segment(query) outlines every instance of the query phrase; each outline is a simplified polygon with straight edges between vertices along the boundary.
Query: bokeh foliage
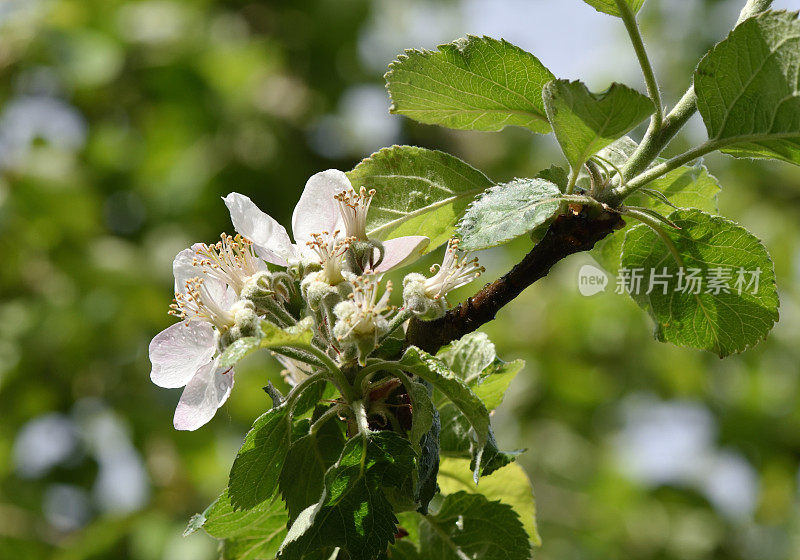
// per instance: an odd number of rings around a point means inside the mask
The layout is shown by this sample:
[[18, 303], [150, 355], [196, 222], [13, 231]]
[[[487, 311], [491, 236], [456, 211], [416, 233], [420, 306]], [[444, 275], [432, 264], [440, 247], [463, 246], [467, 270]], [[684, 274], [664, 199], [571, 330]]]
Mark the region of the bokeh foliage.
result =
[[[213, 543], [202, 535], [180, 537], [185, 521], [217, 495], [245, 430], [270, 402], [260, 388], [269, 379], [280, 382], [277, 364], [258, 358], [244, 363], [232, 398], [209, 426], [193, 434], [172, 431], [171, 417], [178, 393], [156, 389], [148, 380], [147, 342], [171, 321], [166, 312], [171, 286], [170, 263], [175, 253], [193, 240], [210, 240], [231, 227], [219, 197], [233, 190], [246, 194], [285, 224], [306, 177], [328, 166], [348, 170], [364, 155], [342, 129], [331, 138], [322, 133], [354, 86], [382, 86], [381, 76], [359, 58], [358, 40], [384, 7], [368, 0], [223, 1], [15, 0], [0, 5], [0, 256], [0, 558], [130, 558], [136, 560], [214, 557]], [[800, 313], [800, 172], [788, 166], [737, 161], [719, 155], [706, 162], [722, 183], [721, 208], [760, 235], [774, 257], [782, 301], [781, 320], [766, 342], [748, 353], [725, 359], [654, 342], [650, 324], [633, 302], [612, 292], [585, 299], [577, 293], [576, 274], [585, 257], [574, 257], [529, 291], [487, 328], [502, 357], [528, 361], [495, 418], [497, 437], [506, 448], [528, 447], [520, 461], [534, 481], [542, 545], [537, 558], [800, 559], [798, 468], [800, 453], [800, 384], [798, 380]], [[561, 158], [552, 144], [516, 129], [495, 133], [450, 132], [396, 118], [403, 126], [397, 141], [450, 151], [501, 181], [532, 175]], [[692, 0], [695, 30], [682, 28], [679, 49], [671, 42], [669, 13], [685, 3], [652, 0], [641, 13], [672, 99], [684, 88], [691, 69], [716, 37], [703, 26], [725, 2]], [[499, 275], [526, 251], [526, 239], [482, 255], [490, 277]], [[655, 476], [641, 466], [643, 450], [668, 466], [676, 455], [684, 462]], [[608, 61], [599, 61], [613, 81], [615, 69]], [[609, 17], [592, 20], [608, 27], [619, 23]], [[334, 150], [320, 149], [323, 141], [341, 142]]]

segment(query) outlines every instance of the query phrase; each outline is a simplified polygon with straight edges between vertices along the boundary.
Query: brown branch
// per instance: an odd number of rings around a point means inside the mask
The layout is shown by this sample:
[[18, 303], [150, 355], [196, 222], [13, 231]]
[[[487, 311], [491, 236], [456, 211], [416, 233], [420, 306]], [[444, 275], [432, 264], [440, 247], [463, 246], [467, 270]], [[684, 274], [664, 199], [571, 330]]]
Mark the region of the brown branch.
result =
[[552, 266], [569, 255], [591, 249], [600, 240], [625, 224], [618, 214], [608, 212], [587, 216], [585, 208], [582, 213], [562, 215], [556, 218], [541, 241], [508, 273], [494, 282], [486, 285], [476, 294], [449, 311], [442, 317], [433, 321], [411, 320], [406, 335], [406, 344], [416, 346], [430, 353], [434, 353], [443, 346], [477, 329], [484, 324], [494, 319], [499, 310], [514, 299], [526, 288], [549, 273]]

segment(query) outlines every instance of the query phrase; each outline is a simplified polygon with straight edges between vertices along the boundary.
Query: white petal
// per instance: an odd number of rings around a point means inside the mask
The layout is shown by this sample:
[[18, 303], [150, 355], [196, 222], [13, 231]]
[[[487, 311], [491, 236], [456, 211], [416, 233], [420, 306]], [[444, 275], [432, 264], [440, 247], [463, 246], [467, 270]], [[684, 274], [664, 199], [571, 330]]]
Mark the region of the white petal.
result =
[[428, 237], [422, 236], [405, 236], [383, 241], [384, 251], [384, 258], [381, 263], [375, 270], [377, 272], [385, 272], [391, 269], [408, 264], [420, 257], [422, 253], [427, 247], [430, 241]]
[[223, 199], [230, 212], [232, 222], [236, 231], [253, 242], [259, 255], [269, 262], [282, 266], [286, 266], [288, 259], [295, 256], [295, 249], [284, 227], [267, 214], [263, 212], [246, 196], [236, 193], [231, 193]]
[[193, 249], [185, 249], [177, 254], [173, 262], [173, 273], [175, 280], [175, 292], [185, 292], [185, 284], [187, 280], [198, 276], [202, 276], [202, 270], [198, 267], [192, 265], [196, 254]]
[[202, 368], [189, 382], [184, 390], [176, 409], [174, 417], [174, 427], [179, 430], [196, 430], [211, 420], [217, 411], [227, 399], [234, 383], [234, 372], [232, 368], [218, 368], [216, 360]]
[[333, 233], [336, 229], [343, 230], [343, 221], [340, 214], [338, 204], [334, 198], [336, 194], [351, 188], [351, 184], [344, 172], [332, 168], [314, 175], [308, 180], [301, 196], [294, 210], [292, 218], [292, 228], [295, 241], [300, 247], [305, 247], [306, 242], [311, 240], [311, 234], [326, 231]]
[[182, 321], [169, 327], [154, 337], [149, 346], [149, 356], [152, 364], [151, 379], [156, 385], [167, 388], [175, 388], [185, 386], [198, 370], [210, 362], [215, 352], [216, 343], [213, 329], [208, 323], [200, 322], [192, 322], [188, 324]]

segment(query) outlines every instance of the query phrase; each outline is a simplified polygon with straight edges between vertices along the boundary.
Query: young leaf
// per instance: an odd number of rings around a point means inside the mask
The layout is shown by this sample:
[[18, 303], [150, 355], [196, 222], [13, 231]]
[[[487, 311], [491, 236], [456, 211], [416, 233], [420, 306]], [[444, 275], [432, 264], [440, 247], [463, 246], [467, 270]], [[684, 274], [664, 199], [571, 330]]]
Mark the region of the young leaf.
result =
[[508, 452], [500, 450], [492, 429], [490, 427], [489, 438], [483, 452], [481, 457], [472, 456], [470, 462], [470, 470], [474, 471], [479, 468], [482, 476], [488, 476], [500, 469], [513, 463], [519, 455], [525, 452], [525, 449], [519, 449]]
[[460, 339], [440, 349], [435, 357], [441, 360], [455, 373], [464, 380], [473, 391], [484, 403], [488, 410], [494, 410], [501, 404], [503, 396], [509, 385], [518, 372], [524, 367], [524, 359], [506, 363], [497, 358], [495, 347], [486, 334], [478, 331], [465, 335]]
[[330, 546], [345, 547], [353, 560], [374, 560], [394, 539], [397, 522], [391, 505], [381, 487], [403, 488], [414, 469], [414, 454], [409, 441], [392, 432], [378, 432], [365, 437], [357, 436], [348, 441], [337, 464], [329, 469], [325, 476], [324, 492], [319, 502], [302, 511], [290, 528], [280, 551], [281, 560], [300, 560], [313, 551]]
[[432, 402], [429, 387], [424, 384], [409, 379], [407, 384], [405, 383], [412, 405], [413, 414], [412, 419], [412, 426], [409, 438], [412, 444], [416, 449], [420, 444], [422, 439], [431, 429], [436, 411]]
[[563, 80], [554, 80], [545, 86], [543, 96], [548, 117], [562, 150], [573, 169], [578, 169], [593, 155], [634, 128], [656, 110], [653, 103], [649, 98], [626, 86], [615, 83], [605, 92], [598, 95], [591, 93], [583, 83]]
[[[710, 215], [695, 209], [682, 209], [674, 212], [668, 217], [682, 229], [665, 231], [668, 247], [650, 227], [643, 225], [632, 228], [625, 237], [621, 262], [633, 278], [633, 270], [639, 270], [639, 276], [644, 278], [640, 290], [632, 283], [632, 298], [652, 315], [657, 325], [656, 336], [661, 341], [713, 351], [722, 357], [745, 350], [765, 337], [777, 320], [779, 303], [772, 262], [765, 248], [757, 238], [740, 226], [724, 218]], [[660, 275], [653, 283], [653, 273]]]
[[456, 408], [453, 404], [448, 402], [441, 406], [440, 410], [441, 426], [440, 440], [439, 445], [442, 456], [470, 459], [469, 472], [478, 473], [482, 476], [486, 476], [514, 461], [523, 450], [507, 452], [501, 451], [498, 447], [493, 432], [490, 427], [486, 444], [478, 454], [471, 435], [469, 421]]
[[497, 359], [484, 369], [480, 376], [471, 387], [475, 393], [484, 403], [487, 408], [491, 411], [495, 409], [502, 403], [503, 397], [510, 384], [525, 365], [525, 361], [521, 359], [510, 362], [505, 362], [499, 359]]
[[486, 191], [470, 205], [458, 226], [457, 231], [461, 239], [460, 248], [466, 251], [480, 250], [503, 244], [531, 231], [550, 220], [558, 211], [561, 200], [561, 192], [558, 186], [545, 180], [537, 179], [516, 179], [508, 183], [498, 185]]
[[[475, 442], [474, 446], [475, 454], [479, 460], [489, 436], [489, 413], [482, 401], [471, 391], [464, 381], [446, 367], [444, 363], [416, 347], [411, 346], [406, 351], [401, 360], [403, 367], [430, 383], [438, 390], [445, 395], [465, 418], [474, 431]], [[477, 481], [480, 473], [477, 467], [474, 474]]]
[[286, 407], [278, 407], [270, 410], [257, 419], [248, 433], [235, 459], [230, 472], [228, 491], [231, 503], [236, 510], [252, 508], [270, 498], [277, 487], [280, 473], [289, 448], [291, 432], [291, 420]]
[[220, 357], [220, 367], [231, 367], [246, 356], [261, 348], [272, 348], [294, 344], [309, 344], [313, 336], [312, 325], [306, 321], [284, 329], [266, 320], [261, 320], [261, 336], [246, 337], [236, 340], [227, 347]]
[[279, 487], [287, 508], [290, 524], [306, 508], [318, 502], [323, 491], [323, 484], [325, 473], [335, 462], [341, 454], [344, 444], [344, 435], [335, 420], [328, 420], [316, 434], [307, 434], [293, 442], [286, 457], [279, 479]]
[[741, 23], [729, 35], [703, 58], [695, 71], [694, 85], [698, 100], [697, 105], [706, 125], [710, 141], [722, 146], [721, 151], [737, 157], [752, 158], [774, 158], [800, 165], [800, 55], [800, 23], [795, 12], [765, 12]]
[[476, 379], [483, 371], [497, 359], [495, 346], [491, 341], [486, 333], [478, 331], [468, 334], [437, 351], [436, 357], [441, 360], [455, 373], [463, 379], [471, 381]]
[[369, 236], [383, 240], [394, 237], [410, 235], [422, 235], [430, 238], [428, 250], [432, 250], [450, 238], [459, 219], [475, 196], [493, 185], [492, 181], [481, 172], [455, 157], [442, 152], [409, 146], [396, 146], [380, 150], [362, 161], [347, 174], [355, 189], [364, 186], [377, 191], [372, 201], [368, 217], [367, 232]]
[[536, 507], [534, 495], [531, 483], [524, 469], [518, 464], [513, 464], [503, 471], [502, 476], [488, 477], [482, 479], [480, 484], [476, 486], [470, 477], [464, 475], [468, 472], [468, 461], [464, 459], [450, 458], [443, 458], [440, 465], [439, 484], [441, 492], [446, 495], [462, 491], [481, 494], [490, 500], [499, 500], [511, 506], [519, 515], [524, 528], [533, 543], [537, 545], [542, 543], [536, 527]]
[[235, 511], [231, 504], [226, 490], [204, 513], [193, 517], [194, 530], [201, 527], [212, 537], [224, 540], [225, 557], [237, 560], [251, 560], [274, 557], [286, 533], [287, 514], [279, 500], [262, 503], [247, 511]]
[[437, 560], [529, 560], [531, 552], [529, 537], [520, 521], [519, 516], [509, 505], [495, 501], [491, 501], [481, 494], [473, 494], [462, 491], [446, 496], [438, 512], [434, 515], [425, 516], [420, 523], [420, 548], [426, 559]]
[[554, 77], [533, 55], [505, 41], [484, 37], [467, 36], [452, 43], [440, 45], [438, 51], [408, 50], [391, 64], [385, 77], [392, 102], [390, 112], [407, 116], [419, 122], [466, 130], [498, 131], [509, 125], [526, 127], [535, 132], [545, 133], [550, 131], [542, 102], [542, 87]]
[[[600, 12], [615, 16], [620, 17], [620, 12], [615, 0], [583, 0], [588, 4]], [[645, 0], [625, 0], [625, 1], [631, 9], [635, 15], [641, 8]]]

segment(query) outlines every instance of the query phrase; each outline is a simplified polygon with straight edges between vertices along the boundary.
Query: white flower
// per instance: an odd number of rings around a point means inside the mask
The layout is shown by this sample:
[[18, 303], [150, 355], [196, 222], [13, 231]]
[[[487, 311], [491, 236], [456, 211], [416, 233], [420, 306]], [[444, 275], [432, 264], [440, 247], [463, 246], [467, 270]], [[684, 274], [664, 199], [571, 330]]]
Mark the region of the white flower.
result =
[[227, 399], [233, 384], [234, 373], [232, 368], [219, 368], [215, 356], [217, 352], [217, 336], [215, 329], [226, 330], [235, 324], [238, 304], [235, 291], [219, 278], [206, 274], [198, 263], [198, 251], [203, 249], [204, 245], [199, 244], [180, 252], [173, 262], [176, 290], [175, 302], [171, 312], [184, 320], [169, 327], [154, 337], [149, 346], [149, 356], [152, 364], [151, 379], [156, 385], [167, 388], [185, 387], [175, 413], [174, 426], [180, 430], [195, 430], [208, 422]]
[[[359, 199], [345, 173], [333, 169], [314, 174], [307, 182], [304, 190], [293, 212], [292, 227], [295, 243], [291, 241], [286, 229], [271, 217], [263, 212], [246, 196], [236, 193], [227, 194], [224, 200], [231, 213], [231, 218], [236, 231], [254, 243], [256, 253], [269, 262], [281, 266], [287, 266], [291, 261], [316, 260], [317, 256], [312, 248], [306, 244], [315, 242], [314, 235], [337, 231], [344, 232], [345, 237], [350, 237], [357, 233], [366, 237], [365, 226], [366, 215], [371, 197]], [[374, 272], [384, 272], [401, 265], [418, 256], [428, 244], [429, 238], [422, 236], [407, 236], [384, 241], [384, 259]], [[355, 208], [343, 209], [347, 204], [336, 199], [344, 193], [351, 193], [349, 200], [355, 204]]]
[[332, 332], [340, 343], [353, 344], [357, 352], [360, 363], [364, 364], [367, 356], [375, 349], [381, 336], [387, 333], [389, 329], [388, 316], [394, 312], [394, 308], [388, 304], [392, 288], [392, 282], [387, 282], [383, 295], [379, 298], [378, 293], [379, 286], [378, 279], [372, 275], [355, 278], [353, 282], [353, 291], [348, 295], [348, 299], [342, 301], [335, 306], [333, 312], [337, 319]]
[[200, 268], [205, 275], [219, 280], [233, 289], [237, 295], [241, 295], [242, 290], [251, 278], [257, 274], [267, 270], [265, 263], [260, 259], [256, 255], [251, 241], [239, 235], [232, 237], [223, 233], [220, 241], [213, 245], [197, 244], [192, 247], [195, 253], [192, 265]]
[[425, 319], [433, 319], [443, 315], [446, 310], [447, 302], [445, 297], [447, 293], [472, 281], [479, 276], [485, 269], [479, 265], [477, 258], [470, 258], [468, 254], [461, 254], [458, 250], [458, 240], [451, 239], [445, 252], [442, 264], [431, 266], [431, 272], [436, 273], [431, 278], [425, 278], [422, 274], [416, 273], [408, 274], [403, 281], [403, 292], [404, 306]]
[[436, 274], [425, 281], [425, 293], [429, 298], [438, 299], [445, 296], [449, 292], [471, 282], [486, 270], [479, 263], [477, 257], [470, 259], [470, 254], [463, 254], [458, 251], [458, 239], [450, 239], [441, 265], [435, 264], [429, 269]]

